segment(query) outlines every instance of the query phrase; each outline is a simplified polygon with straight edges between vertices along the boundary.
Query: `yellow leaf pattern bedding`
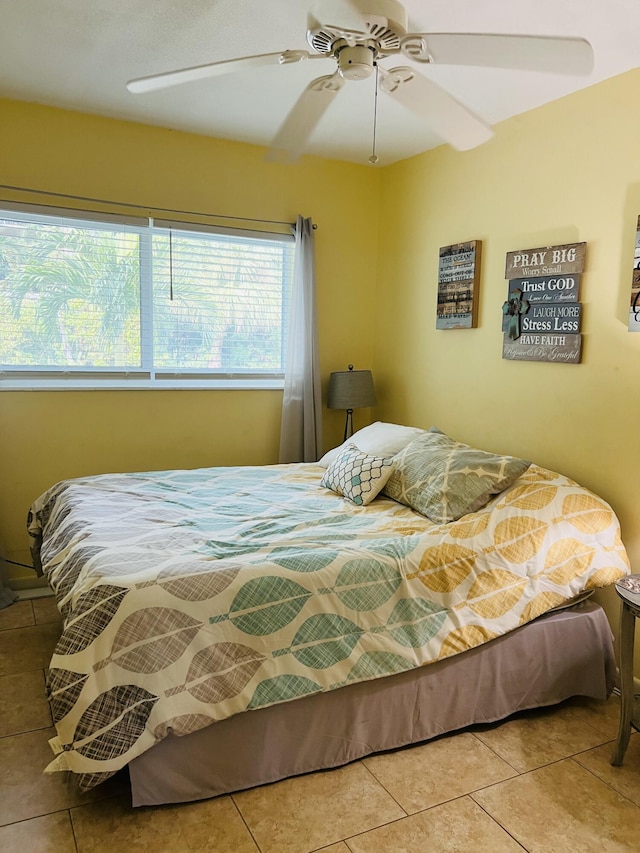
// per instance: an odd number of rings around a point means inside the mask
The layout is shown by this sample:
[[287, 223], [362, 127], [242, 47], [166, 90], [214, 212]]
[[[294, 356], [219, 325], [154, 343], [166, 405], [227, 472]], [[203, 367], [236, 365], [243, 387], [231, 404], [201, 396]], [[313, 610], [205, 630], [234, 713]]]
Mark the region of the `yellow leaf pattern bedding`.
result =
[[64, 618], [64, 630], [51, 662], [49, 693], [57, 734], [50, 744], [57, 756], [48, 769], [75, 771], [84, 790], [98, 784], [170, 732], [181, 736], [234, 714], [414, 668], [487, 642], [592, 588], [611, 583], [630, 570], [615, 515], [607, 504], [567, 478], [534, 466], [480, 511], [439, 526], [390, 499], [380, 497], [367, 507], [356, 506], [320, 486], [323, 468], [303, 464], [96, 476], [59, 483], [35, 501], [29, 516], [29, 531]]

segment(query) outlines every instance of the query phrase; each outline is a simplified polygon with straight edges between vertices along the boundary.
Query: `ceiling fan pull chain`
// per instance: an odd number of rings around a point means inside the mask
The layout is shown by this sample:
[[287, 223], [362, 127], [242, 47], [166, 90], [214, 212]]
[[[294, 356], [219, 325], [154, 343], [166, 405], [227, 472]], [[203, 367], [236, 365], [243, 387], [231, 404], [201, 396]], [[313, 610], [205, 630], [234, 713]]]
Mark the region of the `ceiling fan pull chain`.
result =
[[370, 164], [375, 165], [379, 159], [376, 153], [377, 116], [379, 81], [379, 69], [376, 61], [375, 68], [375, 83], [374, 106], [373, 138], [372, 150], [372, 154], [369, 160]]

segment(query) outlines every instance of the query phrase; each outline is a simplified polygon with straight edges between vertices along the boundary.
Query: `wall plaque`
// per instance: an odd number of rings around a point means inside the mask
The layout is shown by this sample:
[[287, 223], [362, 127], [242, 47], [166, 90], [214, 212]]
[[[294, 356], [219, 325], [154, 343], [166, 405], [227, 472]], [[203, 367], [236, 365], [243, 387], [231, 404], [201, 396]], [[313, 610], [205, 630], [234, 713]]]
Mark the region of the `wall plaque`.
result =
[[582, 304], [542, 303], [544, 304], [531, 304], [528, 311], [521, 319], [521, 328], [522, 334], [528, 332], [541, 333], [557, 333], [574, 334], [580, 332]]
[[523, 332], [516, 340], [510, 340], [506, 335], [503, 340], [503, 358], [513, 360], [553, 362], [574, 363], [579, 363], [581, 355], [581, 334], [556, 335], [550, 334], [532, 334]]
[[513, 360], [579, 363], [581, 356], [581, 337], [582, 305], [577, 301], [579, 296], [580, 276], [584, 269], [586, 253], [586, 242], [507, 252], [505, 272], [508, 283], [507, 301], [503, 305], [503, 358]]
[[527, 276], [536, 277], [556, 275], [564, 275], [583, 272], [584, 268], [586, 249], [586, 242], [577, 243], [511, 252], [507, 253], [505, 278], [510, 279]]
[[640, 332], [640, 215], [638, 218], [636, 236], [633, 267], [630, 309], [628, 331]]
[[439, 248], [438, 299], [436, 325], [437, 329], [477, 328], [481, 253], [481, 241], [477, 240]]
[[519, 289], [523, 294], [530, 304], [541, 302], [577, 302], [579, 297], [580, 274], [573, 275], [518, 278], [512, 279], [509, 287], [510, 291]]

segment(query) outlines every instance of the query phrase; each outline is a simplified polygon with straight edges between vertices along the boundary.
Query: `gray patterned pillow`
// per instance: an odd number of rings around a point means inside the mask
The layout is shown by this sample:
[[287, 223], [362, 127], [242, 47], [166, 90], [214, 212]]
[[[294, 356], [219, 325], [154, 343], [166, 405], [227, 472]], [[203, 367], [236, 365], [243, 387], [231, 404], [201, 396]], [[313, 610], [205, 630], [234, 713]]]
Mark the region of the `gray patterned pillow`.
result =
[[441, 524], [455, 520], [484, 506], [492, 497], [510, 486], [530, 466], [530, 462], [510, 456], [503, 456], [479, 450], [453, 440], [438, 430], [434, 429], [415, 439], [394, 457], [395, 468], [384, 489], [384, 494], [426, 516], [435, 523]]
[[321, 485], [345, 497], [358, 506], [366, 506], [373, 500], [386, 484], [394, 466], [394, 460], [390, 457], [378, 457], [360, 451], [354, 444], [348, 444], [329, 467], [322, 478]]

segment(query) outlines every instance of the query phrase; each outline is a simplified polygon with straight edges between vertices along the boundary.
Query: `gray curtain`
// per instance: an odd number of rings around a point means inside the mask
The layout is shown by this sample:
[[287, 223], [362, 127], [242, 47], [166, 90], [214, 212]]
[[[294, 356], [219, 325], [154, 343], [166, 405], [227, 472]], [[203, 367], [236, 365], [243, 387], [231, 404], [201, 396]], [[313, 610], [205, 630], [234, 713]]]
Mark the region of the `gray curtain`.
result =
[[322, 455], [321, 392], [318, 352], [315, 287], [314, 235], [312, 220], [298, 215], [294, 231], [296, 240], [293, 279], [293, 292], [290, 306], [288, 340], [286, 359], [279, 461], [283, 463], [300, 462], [314, 462]]

